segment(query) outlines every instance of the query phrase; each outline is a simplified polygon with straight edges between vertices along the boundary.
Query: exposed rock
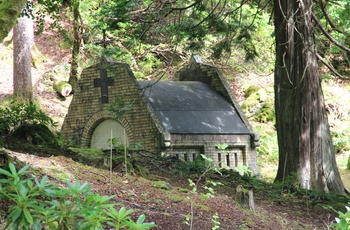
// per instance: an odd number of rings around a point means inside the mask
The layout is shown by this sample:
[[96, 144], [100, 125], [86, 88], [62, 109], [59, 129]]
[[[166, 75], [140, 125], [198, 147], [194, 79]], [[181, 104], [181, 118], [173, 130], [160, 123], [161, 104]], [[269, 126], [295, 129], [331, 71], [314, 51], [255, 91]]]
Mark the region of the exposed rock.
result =
[[170, 184], [164, 181], [156, 181], [152, 183], [152, 187], [160, 189], [168, 190], [172, 190], [170, 189], [172, 188]]
[[259, 87], [253, 85], [248, 88], [245, 92], [246, 96], [246, 100], [242, 103], [242, 108], [247, 117], [255, 121], [262, 122], [264, 123], [274, 121], [275, 118], [274, 113], [274, 104], [273, 89], [272, 87], [262, 88], [257, 88]]
[[245, 188], [241, 185], [238, 185], [236, 189], [236, 199], [235, 199], [238, 204], [245, 208], [249, 208], [249, 209], [254, 211], [254, 200], [253, 191], [254, 190], [250, 189], [249, 190]]
[[247, 98], [254, 93], [256, 93], [260, 88], [259, 86], [253, 85], [244, 90], [245, 96]]

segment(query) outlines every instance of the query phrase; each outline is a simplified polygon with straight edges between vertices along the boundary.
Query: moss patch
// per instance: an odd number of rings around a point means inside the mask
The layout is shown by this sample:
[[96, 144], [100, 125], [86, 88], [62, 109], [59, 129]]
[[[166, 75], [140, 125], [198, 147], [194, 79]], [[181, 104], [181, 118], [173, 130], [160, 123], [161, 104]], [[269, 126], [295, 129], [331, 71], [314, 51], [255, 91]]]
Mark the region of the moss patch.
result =
[[182, 201], [186, 199], [182, 196], [175, 194], [168, 194], [165, 196], [173, 201], [177, 202], [178, 201]]
[[160, 189], [169, 190], [171, 190], [172, 186], [171, 188], [171, 185], [164, 181], [156, 181], [152, 183], [152, 187]]
[[196, 203], [194, 203], [194, 207], [197, 208], [198, 208], [204, 211], [211, 211], [211, 210], [208, 206]]
[[46, 169], [42, 171], [49, 175], [53, 175], [51, 176], [63, 182], [67, 181], [68, 180], [75, 180], [75, 178], [73, 174], [65, 170], [67, 169], [61, 169], [60, 167], [54, 166], [49, 169], [50, 170]]
[[265, 123], [268, 122], [272, 122], [275, 120], [274, 109], [274, 104], [273, 87], [261, 88], [256, 87], [258, 86], [250, 86], [245, 92], [246, 96], [246, 100], [241, 105], [242, 109], [248, 118], [254, 121]]
[[250, 86], [246, 89], [244, 91], [245, 97], [247, 98], [258, 91], [260, 88], [259, 86], [253, 85], [251, 86]]
[[47, 126], [40, 124], [25, 124], [20, 126], [11, 133], [11, 137], [20, 140], [22, 140], [30, 144], [37, 145], [42, 145], [51, 147], [56, 148], [58, 148], [58, 140], [57, 138], [51, 131]]
[[[80, 161], [81, 162], [87, 163], [90, 165], [97, 166], [100, 168], [105, 168], [105, 169], [109, 168], [109, 161], [108, 163], [109, 158], [109, 154], [107, 154], [101, 150], [96, 149], [82, 148], [69, 148], [69, 150], [79, 155]], [[113, 159], [113, 165], [115, 165], [116, 164]]]
[[258, 122], [264, 123], [276, 121], [275, 120], [274, 106], [270, 101], [266, 101], [268, 102], [263, 103], [261, 108], [257, 111], [255, 117], [254, 115], [254, 120]]

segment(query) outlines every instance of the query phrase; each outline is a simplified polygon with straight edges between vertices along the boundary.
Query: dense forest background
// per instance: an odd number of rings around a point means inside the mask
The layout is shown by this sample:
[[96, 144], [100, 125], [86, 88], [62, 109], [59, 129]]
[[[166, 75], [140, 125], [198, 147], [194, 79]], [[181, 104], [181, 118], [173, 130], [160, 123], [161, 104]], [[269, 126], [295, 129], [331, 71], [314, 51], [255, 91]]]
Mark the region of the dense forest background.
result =
[[[68, 81], [74, 87], [82, 69], [100, 61], [101, 54], [112, 56], [115, 60], [128, 63], [138, 79], [152, 79], [171, 80], [175, 72], [188, 62], [190, 56], [194, 53], [199, 54], [204, 62], [211, 63], [220, 67], [229, 81], [232, 89], [241, 104], [244, 111], [261, 137], [258, 153], [259, 166], [264, 181], [271, 182], [275, 179], [279, 159], [274, 100], [274, 76], [276, 56], [273, 1], [195, 1], [191, 3], [164, 1], [97, 1], [69, 0], [52, 2], [43, 0], [28, 2], [22, 16], [31, 14], [34, 20], [35, 44], [32, 54], [32, 76], [35, 87], [34, 98], [38, 98], [39, 104], [54, 121], [58, 122], [57, 131], [60, 128], [70, 100], [71, 95], [64, 100], [58, 100], [56, 93], [52, 88], [56, 81]], [[347, 81], [350, 76], [349, 48], [349, 14], [350, 4], [344, 0], [330, 2], [320, 0], [313, 3], [313, 21], [315, 32], [314, 36], [317, 53], [321, 83], [338, 166], [346, 188], [349, 188], [347, 167], [350, 148], [350, 139], [348, 135], [350, 128], [350, 106], [349, 101], [350, 86]], [[11, 33], [4, 41], [1, 48], [1, 59], [0, 68], [5, 73], [1, 80], [3, 105], [8, 105], [9, 97], [14, 91], [11, 86], [12, 76], [11, 68], [12, 38]], [[292, 188], [287, 194], [294, 193]]]
[[[281, 65], [285, 65], [285, 53], [276, 54], [275, 39], [276, 31], [274, 23], [276, 10], [278, 4], [270, 1], [250, 1], [208, 2], [196, 1], [191, 4], [186, 2], [138, 1], [101, 2], [65, 1], [54, 3], [44, 1], [32, 10], [37, 12], [38, 27], [37, 32], [45, 31], [47, 26], [60, 31], [68, 46], [72, 46], [72, 54], [69, 69], [70, 71], [68, 81], [73, 87], [82, 69], [98, 61], [102, 53], [113, 56], [115, 60], [129, 63], [138, 79], [171, 79], [173, 75], [189, 58], [190, 54], [197, 53], [206, 61], [221, 67], [228, 79], [232, 81], [232, 87], [240, 83], [241, 87], [235, 87], [234, 92], [242, 103], [243, 108], [252, 121], [263, 123], [276, 122], [274, 100], [277, 94], [271, 90], [277, 83], [261, 76], [272, 76], [276, 68], [274, 61], [284, 59]], [[344, 1], [329, 2], [320, 1], [312, 3], [312, 14], [315, 45], [316, 56], [319, 64], [320, 79], [322, 84], [333, 83], [345, 90], [349, 67], [348, 10], [349, 4]], [[342, 130], [336, 131], [333, 116], [346, 118], [347, 114], [338, 115], [340, 111], [347, 111], [346, 105], [336, 106], [329, 101], [328, 96], [332, 97], [332, 92], [324, 92], [326, 99], [326, 106], [323, 110], [327, 111], [336, 152], [344, 150], [346, 127], [342, 122]], [[260, 77], [254, 82], [247, 80], [254, 78], [254, 74]], [[63, 15], [67, 19], [64, 24], [60, 19]], [[279, 152], [279, 160], [283, 160], [283, 153]], [[297, 138], [287, 145], [293, 145]], [[265, 93], [270, 100], [265, 101]], [[51, 22], [45, 12], [50, 14]], [[287, 77], [286, 82], [293, 81]], [[284, 168], [280, 161], [280, 169]], [[311, 92], [311, 88], [304, 93]], [[264, 145], [259, 149], [266, 149]], [[269, 155], [274, 152], [269, 150]]]

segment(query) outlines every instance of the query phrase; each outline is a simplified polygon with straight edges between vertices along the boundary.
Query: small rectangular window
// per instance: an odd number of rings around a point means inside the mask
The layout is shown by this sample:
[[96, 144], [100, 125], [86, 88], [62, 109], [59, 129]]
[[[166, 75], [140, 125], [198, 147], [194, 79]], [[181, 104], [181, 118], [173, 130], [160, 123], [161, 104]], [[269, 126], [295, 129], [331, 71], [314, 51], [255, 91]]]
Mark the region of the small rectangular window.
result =
[[222, 167], [221, 158], [221, 153], [218, 153], [218, 159], [219, 167]]
[[234, 159], [235, 163], [234, 161], [234, 166], [237, 167], [238, 165], [238, 161], [237, 154], [235, 151], [234, 155]]
[[230, 153], [226, 154], [226, 163], [229, 168], [230, 166], [230, 154], [228, 154]]

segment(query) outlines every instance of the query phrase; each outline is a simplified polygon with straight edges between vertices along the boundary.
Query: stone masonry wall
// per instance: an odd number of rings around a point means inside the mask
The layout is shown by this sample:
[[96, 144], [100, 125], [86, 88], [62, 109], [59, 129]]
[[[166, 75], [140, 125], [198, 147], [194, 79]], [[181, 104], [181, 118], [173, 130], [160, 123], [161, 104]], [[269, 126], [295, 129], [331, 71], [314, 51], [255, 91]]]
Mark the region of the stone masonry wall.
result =
[[[106, 59], [99, 64], [90, 67], [83, 70], [61, 131], [62, 135], [66, 140], [82, 147], [90, 147], [90, 142], [94, 129], [103, 121], [109, 119], [115, 119], [125, 128], [128, 138], [130, 147], [140, 143], [143, 148], [149, 151], [159, 152], [163, 151], [167, 154], [185, 154], [189, 153], [189, 160], [199, 153], [203, 153], [214, 160], [218, 165], [220, 161], [226, 165], [228, 160], [232, 164], [239, 165], [244, 164], [250, 166], [253, 170], [255, 174], [259, 173], [256, 164], [256, 158], [255, 147], [251, 135], [196, 135], [192, 134], [184, 135], [171, 134], [167, 133], [162, 129], [154, 115], [152, 108], [142, 94], [142, 90], [136, 80], [128, 65], [124, 63], [116, 63], [108, 62]], [[249, 129], [251, 130], [250, 126], [234, 97], [227, 83], [217, 68], [213, 66], [200, 63], [195, 60], [191, 62], [190, 67], [181, 71], [179, 80], [199, 80], [208, 84], [223, 95], [234, 105]], [[114, 104], [118, 101], [126, 105], [130, 105], [130, 109], [122, 117], [117, 117], [106, 110], [106, 106], [110, 104]], [[102, 86], [102, 76], [105, 76], [101, 70], [106, 70], [108, 79], [104, 83], [108, 90], [101, 90]], [[220, 143], [228, 144], [227, 151], [220, 150], [215, 146]]]
[[[181, 134], [171, 134], [171, 149], [168, 149], [167, 154], [172, 155], [178, 155], [179, 158], [184, 159], [193, 160], [193, 158], [191, 150], [198, 149], [196, 154], [204, 154], [208, 157], [212, 159], [218, 167], [220, 162], [222, 167], [229, 165], [227, 161], [226, 155], [229, 155], [229, 160], [230, 164], [229, 167], [234, 168], [240, 165], [246, 165], [250, 167], [253, 171], [255, 175], [260, 173], [259, 172], [256, 165], [256, 158], [255, 149], [251, 147], [251, 139], [250, 135], [213, 135], [203, 134], [199, 135]], [[217, 147], [218, 144], [227, 144], [228, 146], [226, 149], [222, 150]], [[187, 157], [185, 157], [182, 155], [189, 153]], [[221, 155], [221, 159], [219, 159], [219, 154]], [[186, 150], [189, 149], [190, 151]]]
[[[155, 123], [153, 118], [149, 111], [148, 106], [140, 95], [139, 86], [128, 65], [123, 63], [108, 63], [103, 66], [99, 64], [90, 67], [83, 70], [70, 106], [61, 131], [65, 139], [83, 147], [89, 147], [92, 134], [94, 129], [103, 121], [107, 119], [114, 118], [114, 114], [106, 111], [106, 105], [115, 103], [116, 96], [125, 105], [131, 105], [131, 110], [127, 112], [124, 116], [116, 119], [125, 129], [129, 140], [130, 146], [141, 144], [143, 148], [151, 151], [155, 151], [159, 150], [161, 136], [158, 128]], [[101, 88], [95, 87], [94, 80], [100, 78], [100, 68], [107, 68], [107, 76], [114, 78], [114, 84], [108, 87], [108, 103], [102, 103]]]
[[[245, 164], [251, 168], [255, 174], [259, 174], [259, 172], [256, 161], [256, 154], [255, 147], [260, 145], [258, 144], [259, 137], [253, 130], [246, 117], [224, 77], [219, 69], [215, 66], [203, 63], [197, 55], [194, 54], [187, 68], [181, 69], [177, 75], [178, 80], [183, 81], [201, 81], [208, 84], [222, 95], [235, 107], [237, 112], [251, 133], [242, 137], [237, 139], [238, 135], [231, 135], [230, 138], [221, 137], [217, 141], [211, 141], [203, 143], [205, 154], [216, 162], [218, 162], [218, 153], [225, 151], [220, 151], [216, 148], [216, 144], [221, 143], [225, 143], [234, 148], [234, 146], [242, 149], [242, 153], [244, 156], [244, 162], [242, 157], [238, 157], [239, 164]], [[213, 136], [208, 138], [207, 140], [215, 138]], [[200, 144], [197, 140], [191, 140]], [[220, 160], [224, 162], [225, 158]], [[186, 144], [182, 140], [181, 143]], [[181, 142], [177, 141], [178, 145]]]

